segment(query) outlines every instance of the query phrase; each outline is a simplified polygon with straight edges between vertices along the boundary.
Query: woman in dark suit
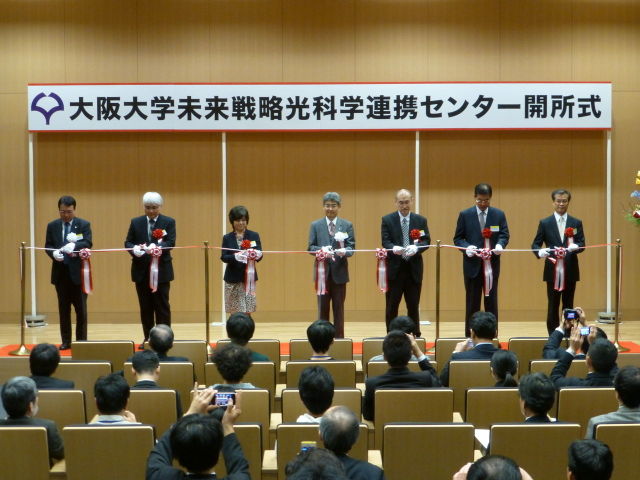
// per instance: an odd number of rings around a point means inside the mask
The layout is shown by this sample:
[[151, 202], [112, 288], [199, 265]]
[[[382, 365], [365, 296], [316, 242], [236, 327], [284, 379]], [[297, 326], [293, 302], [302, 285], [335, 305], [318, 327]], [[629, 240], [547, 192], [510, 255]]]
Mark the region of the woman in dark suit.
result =
[[[222, 250], [221, 260], [227, 264], [224, 275], [225, 287], [225, 309], [228, 314], [240, 312], [249, 314], [256, 311], [256, 300], [255, 293], [247, 292], [245, 282], [245, 272], [247, 268], [247, 249], [254, 249], [257, 253], [256, 261], [260, 261], [262, 257], [262, 250], [260, 238], [258, 233], [247, 229], [249, 218], [248, 210], [243, 206], [234, 206], [229, 213], [229, 220], [233, 228], [232, 232], [224, 235], [222, 243], [223, 249], [240, 249], [240, 251], [228, 250]], [[255, 281], [258, 278], [256, 270]]]

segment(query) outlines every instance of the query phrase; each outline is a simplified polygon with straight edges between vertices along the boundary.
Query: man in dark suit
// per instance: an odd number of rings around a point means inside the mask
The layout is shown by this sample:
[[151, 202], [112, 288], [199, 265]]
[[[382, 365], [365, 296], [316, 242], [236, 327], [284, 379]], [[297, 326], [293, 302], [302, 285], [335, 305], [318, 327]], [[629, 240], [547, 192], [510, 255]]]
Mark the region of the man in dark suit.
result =
[[[324, 261], [326, 293], [317, 295], [318, 313], [318, 319], [330, 320], [330, 304], [332, 307], [334, 324], [336, 328], [336, 338], [344, 338], [344, 303], [346, 296], [346, 285], [349, 281], [348, 263], [347, 258], [353, 255], [355, 247], [355, 239], [352, 223], [342, 218], [338, 218], [338, 213], [341, 206], [341, 196], [335, 192], [327, 192], [323, 197], [323, 205], [325, 217], [311, 223], [307, 250], [314, 255], [317, 250], [325, 250], [331, 257]], [[314, 279], [318, 284], [317, 274], [318, 260], [314, 264]]]
[[[440, 382], [434, 369], [426, 356], [420, 350], [413, 336], [400, 331], [390, 331], [383, 341], [383, 354], [390, 368], [385, 374], [368, 378], [365, 383], [365, 392], [363, 402], [363, 417], [368, 420], [374, 421], [375, 411], [375, 390], [380, 389], [406, 389], [440, 387]], [[410, 371], [407, 366], [413, 352], [417, 358], [421, 371], [417, 372]]]
[[[155, 352], [149, 350], [145, 350], [136, 353], [132, 358], [132, 372], [136, 378], [136, 382], [131, 388], [132, 390], [141, 389], [168, 390], [158, 385], [160, 374], [160, 360]], [[179, 391], [175, 391], [176, 395], [176, 408], [177, 418], [182, 417], [182, 409]]]
[[398, 308], [403, 295], [407, 306], [408, 316], [412, 318], [415, 323], [414, 333], [418, 338], [421, 334], [419, 310], [423, 273], [423, 263], [422, 254], [431, 241], [426, 218], [411, 212], [413, 201], [413, 195], [407, 189], [401, 189], [396, 194], [396, 201], [397, 211], [382, 217], [381, 232], [382, 244], [385, 249], [390, 250], [387, 261], [388, 290], [385, 297], [386, 303], [386, 312], [385, 319], [388, 332], [390, 320], [398, 316]]
[[556, 393], [555, 387], [548, 376], [541, 372], [536, 372], [530, 374], [524, 375], [520, 380], [518, 387], [520, 405], [520, 409], [525, 419], [525, 423], [551, 423], [548, 413], [555, 401]]
[[[135, 283], [140, 307], [140, 313], [144, 336], [139, 349], [143, 348], [144, 341], [148, 340], [151, 328], [156, 324], [162, 324], [171, 325], [171, 314], [169, 300], [170, 283], [174, 278], [171, 253], [171, 248], [175, 247], [176, 235], [175, 219], [159, 214], [164, 201], [158, 192], [146, 192], [143, 197], [145, 215], [132, 219], [124, 245], [129, 251], [132, 258], [131, 277]], [[160, 248], [161, 254], [158, 261], [157, 286], [150, 277], [150, 271], [153, 265], [152, 256], [158, 252], [156, 246]], [[157, 288], [154, 292], [153, 287]]]
[[74, 389], [74, 382], [55, 378], [51, 376], [55, 371], [60, 361], [60, 355], [58, 349], [55, 345], [47, 343], [43, 343], [35, 346], [30, 353], [30, 369], [32, 374], [30, 378], [34, 380], [38, 389]]
[[[572, 193], [564, 189], [557, 189], [552, 192], [551, 197], [553, 201], [554, 214], [541, 220], [531, 246], [535, 257], [545, 259], [543, 278], [547, 285], [548, 310], [547, 315], [547, 328], [549, 335], [560, 324], [559, 313], [560, 302], [562, 299], [562, 308], [573, 308], [576, 282], [580, 280], [579, 263], [577, 255], [584, 250], [585, 238], [581, 220], [571, 216], [567, 212]], [[557, 277], [558, 256], [555, 250], [556, 246], [566, 248], [566, 255], [563, 260], [564, 266], [564, 276]]]
[[493, 354], [499, 349], [492, 343], [497, 333], [497, 323], [494, 315], [490, 312], [484, 312], [480, 311], [473, 314], [470, 321], [470, 329], [471, 337], [457, 344], [449, 360], [441, 372], [440, 376], [440, 380], [443, 386], [449, 386], [449, 374], [450, 362], [454, 360], [491, 360]]
[[385, 478], [382, 470], [378, 467], [368, 462], [356, 459], [347, 455], [357, 440], [359, 435], [359, 420], [353, 412], [348, 408], [344, 406], [334, 406], [327, 410], [321, 419], [319, 429], [321, 438], [325, 448], [333, 452], [344, 467], [348, 478], [351, 480], [382, 480]]
[[170, 356], [166, 354], [173, 347], [174, 339], [174, 334], [171, 328], [167, 325], [163, 324], [159, 324], [151, 329], [149, 335], [149, 347], [157, 354], [160, 361], [163, 362], [187, 362], [191, 361], [187, 357], [177, 356]]
[[[586, 322], [586, 317], [581, 307], [574, 307], [579, 315], [578, 323], [574, 320], [562, 318], [561, 324], [551, 333], [547, 342], [543, 348], [542, 354], [542, 358], [547, 359], [559, 359], [566, 350], [561, 345], [565, 337], [570, 335], [573, 327], [577, 324], [581, 327], [587, 327]], [[608, 339], [606, 332], [597, 326], [593, 325], [589, 327], [590, 332], [586, 335], [581, 335], [583, 339], [579, 351], [576, 352], [574, 359], [584, 359], [589, 347], [591, 341], [600, 338]], [[591, 332], [592, 328], [596, 332]]]
[[58, 200], [59, 218], [47, 224], [45, 247], [45, 252], [52, 260], [51, 283], [55, 285], [58, 300], [61, 340], [60, 350], [66, 350], [70, 348], [71, 338], [71, 306], [73, 305], [76, 315], [76, 340], [87, 340], [87, 293], [83, 292], [81, 277], [81, 260], [78, 254], [79, 250], [92, 247], [92, 236], [90, 223], [80, 218], [75, 217], [76, 201], [72, 196], [63, 196]]
[[509, 240], [509, 232], [505, 214], [502, 210], [490, 206], [492, 194], [492, 186], [486, 183], [481, 183], [475, 186], [474, 193], [476, 205], [460, 212], [453, 239], [456, 246], [467, 249], [463, 252], [463, 271], [466, 296], [465, 337], [470, 336], [469, 323], [472, 314], [480, 310], [480, 306], [485, 280], [483, 265], [484, 261], [475, 254], [486, 246], [483, 230], [488, 229], [490, 233], [489, 244], [492, 254], [490, 261], [492, 272], [493, 284], [489, 291], [484, 292], [484, 310], [493, 313], [498, 321], [498, 283], [500, 272], [500, 254], [507, 245]]

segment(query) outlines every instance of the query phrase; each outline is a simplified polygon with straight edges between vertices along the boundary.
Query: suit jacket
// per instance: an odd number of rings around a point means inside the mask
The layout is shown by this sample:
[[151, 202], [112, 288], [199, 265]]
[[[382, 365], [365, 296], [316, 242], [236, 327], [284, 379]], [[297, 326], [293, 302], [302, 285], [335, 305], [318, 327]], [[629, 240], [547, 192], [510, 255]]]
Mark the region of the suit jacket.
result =
[[589, 421], [586, 431], [586, 435], [585, 438], [595, 438], [595, 430], [598, 424], [605, 423], [626, 423], [631, 422], [636, 423], [640, 423], [640, 407], [636, 408], [629, 408], [624, 405], [620, 405], [617, 411], [592, 417]]
[[[224, 281], [228, 283], [237, 283], [244, 282], [246, 264], [243, 263], [236, 260], [234, 256], [236, 252], [227, 250], [222, 250], [220, 259], [227, 264], [225, 270], [224, 277]], [[223, 235], [222, 248], [227, 248], [238, 249], [235, 232], [231, 232]], [[250, 247], [258, 250], [262, 250], [260, 238], [257, 232], [246, 230], [242, 239], [255, 242], [255, 247]], [[258, 280], [257, 269], [256, 271], [255, 279]]]
[[34, 380], [38, 389], [74, 389], [75, 385], [73, 381], [63, 380], [48, 376], [40, 376], [32, 375], [30, 378]]
[[[163, 215], [158, 215], [154, 229], [166, 230], [166, 234], [160, 243], [154, 239], [149, 242], [148, 231], [148, 224], [147, 217], [143, 215], [132, 219], [130, 225], [124, 244], [125, 248], [132, 248], [136, 245], [147, 245], [154, 243], [163, 247], [163, 251], [159, 261], [159, 274], [158, 279], [159, 283], [172, 281], [174, 278], [171, 253], [170, 248], [175, 247], [176, 237], [176, 227], [174, 218]], [[129, 252], [132, 258], [131, 275], [132, 281], [137, 282], [143, 282], [148, 278], [149, 266], [151, 259], [150, 255], [146, 253], [140, 257], [136, 257], [130, 250]]]
[[525, 419], [524, 423], [552, 423], [550, 419], [547, 415], [536, 415]]
[[[555, 215], [552, 215], [540, 220], [537, 232], [531, 246], [532, 249], [539, 249], [544, 247], [551, 248], [559, 246], [568, 247], [568, 238], [566, 235], [563, 242], [561, 239]], [[564, 259], [565, 267], [565, 278], [567, 282], [575, 282], [580, 280], [579, 263], [577, 255], [585, 249], [581, 248], [571, 253], [568, 253]], [[581, 220], [567, 214], [566, 228], [575, 228], [574, 232], [573, 242], [581, 247], [585, 247], [585, 238]], [[546, 258], [544, 264], [543, 280], [547, 282], [553, 282], [555, 273], [555, 265]], [[533, 251], [534, 255], [538, 258], [537, 251]]]
[[[353, 251], [355, 248], [355, 238], [352, 223], [340, 217], [335, 218], [336, 232], [345, 232], [348, 236], [344, 243], [344, 247], [347, 251], [345, 257], [334, 256], [334, 261], [328, 260], [325, 264], [325, 271], [330, 274], [333, 281], [338, 284], [343, 284], [349, 281], [348, 263], [347, 258], [353, 255]], [[324, 246], [330, 246], [336, 249], [340, 248], [339, 242], [332, 238], [329, 234], [326, 217], [324, 217], [311, 223], [309, 233], [309, 237], [307, 250], [313, 252], [319, 250]], [[315, 281], [316, 270], [316, 266], [314, 261], [313, 277]]]
[[[168, 388], [158, 386], [156, 382], [149, 380], [142, 380], [137, 382], [130, 388], [135, 389], [139, 389], [162, 390], [168, 390]], [[174, 390], [176, 394], [176, 407], [177, 419], [182, 418], [182, 409], [180, 393], [176, 390]]]
[[[562, 341], [564, 337], [564, 334], [558, 330], [554, 330], [549, 337], [548, 341], [543, 348], [542, 354], [544, 359], [559, 359], [565, 350], [561, 346]], [[581, 360], [585, 358], [585, 353], [580, 353], [573, 358]], [[583, 345], [585, 347], [589, 346], [585, 338]]]
[[586, 378], [566, 377], [568, 371], [574, 357], [569, 353], [565, 351], [560, 354], [559, 359], [551, 372], [550, 377], [557, 389], [564, 387], [609, 387], [613, 386], [613, 379], [618, 370], [618, 366], [614, 366], [611, 371], [607, 373], [591, 372], [587, 374]]
[[350, 457], [344, 454], [336, 455], [336, 456], [343, 466], [346, 472], [346, 475], [349, 480], [384, 480], [385, 477], [382, 469], [370, 463]]
[[[173, 457], [170, 441], [171, 428], [161, 437], [154, 448], [150, 453], [147, 461], [146, 480], [177, 480], [199, 478], [217, 478], [213, 476], [187, 476], [183, 470], [173, 467], [172, 463]], [[228, 473], [226, 479], [233, 480], [250, 480], [249, 469], [249, 465], [243, 454], [241, 446], [235, 433], [224, 436], [222, 444], [220, 459], [224, 457], [225, 465]]]
[[[419, 241], [416, 245], [424, 248], [418, 248], [417, 254], [404, 261], [401, 255], [396, 255], [389, 251], [387, 258], [387, 272], [388, 278], [391, 282], [396, 278], [403, 262], [407, 262], [410, 266], [413, 281], [417, 283], [422, 283], [423, 271], [423, 264], [422, 253], [426, 250], [425, 246], [430, 244], [431, 241], [426, 218], [411, 211], [409, 221], [409, 233], [415, 229], [424, 231], [424, 235], [420, 237]], [[396, 211], [383, 217], [382, 216], [381, 233], [382, 244], [385, 249], [392, 249], [394, 245], [403, 246], [402, 230], [399, 213]], [[414, 243], [410, 237], [410, 243]]]
[[[459, 247], [466, 248], [472, 244], [480, 249], [484, 248], [485, 242], [481, 232], [477, 209], [474, 205], [472, 208], [460, 211], [454, 235], [454, 244]], [[485, 228], [489, 228], [493, 231], [490, 240], [490, 245], [492, 249], [499, 243], [503, 248], [507, 246], [510, 236], [505, 215], [503, 211], [493, 207], [489, 207], [486, 215]], [[463, 272], [465, 277], [474, 278], [481, 274], [482, 270], [482, 259], [476, 256], [472, 257], [468, 257], [464, 251], [461, 251], [463, 260]], [[492, 255], [491, 260], [492, 270], [497, 277], [500, 272], [500, 255]]]
[[454, 352], [440, 374], [440, 381], [443, 386], [449, 386], [449, 374], [450, 362], [454, 360], [491, 360], [492, 356], [499, 349], [492, 344], [484, 343], [477, 345], [472, 349], [461, 352]]
[[63, 441], [56, 425], [53, 421], [45, 419], [25, 416], [26, 417], [14, 418], [8, 418], [0, 421], [0, 426], [42, 426], [46, 428], [47, 434], [47, 441], [49, 450], [50, 462], [52, 465], [51, 459], [59, 460], [64, 458], [64, 450]]
[[[60, 276], [66, 274], [65, 264], [67, 265], [72, 282], [76, 285], [81, 285], [81, 260], [77, 253], [71, 254], [63, 253], [64, 257], [63, 261], [55, 261], [52, 250], [45, 250], [46, 254], [53, 260], [51, 274], [51, 283], [54, 284], [58, 283]], [[75, 243], [74, 252], [77, 252], [82, 249], [92, 247], [92, 235], [90, 222], [77, 217], [72, 220], [70, 232], [82, 237]], [[68, 243], [63, 237], [63, 220], [57, 219], [47, 225], [45, 244], [45, 248], [59, 249]]]
[[427, 358], [418, 363], [422, 371], [418, 372], [411, 371], [406, 367], [392, 367], [384, 374], [377, 376], [368, 378], [365, 383], [365, 394], [363, 400], [363, 417], [368, 420], [374, 421], [375, 405], [375, 391], [378, 389], [405, 389], [441, 387], [436, 372]]

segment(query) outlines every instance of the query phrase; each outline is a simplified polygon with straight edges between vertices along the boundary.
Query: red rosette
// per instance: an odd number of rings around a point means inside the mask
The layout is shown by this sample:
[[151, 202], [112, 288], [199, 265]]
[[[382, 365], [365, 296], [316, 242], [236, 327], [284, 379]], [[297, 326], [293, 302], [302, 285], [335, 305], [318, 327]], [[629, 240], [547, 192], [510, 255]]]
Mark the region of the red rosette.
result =
[[323, 250], [317, 250], [315, 253], [316, 260], [319, 262], [324, 261], [330, 256]]
[[91, 252], [89, 249], [85, 248], [83, 249], [81, 249], [78, 253], [79, 257], [83, 260], [86, 260], [90, 258], [91, 256]]
[[379, 290], [386, 293], [388, 290], [388, 278], [386, 265], [386, 261], [388, 254], [385, 248], [376, 248], [375, 252], [377, 261], [376, 272], [376, 279]]
[[558, 259], [562, 259], [566, 257], [567, 253], [567, 249], [566, 249], [562, 247], [557, 247], [554, 249], [555, 253], [555, 258]]
[[481, 259], [486, 260], [490, 260], [492, 255], [492, 254], [491, 250], [485, 249], [480, 249], [476, 251], [478, 253], [476, 253]]
[[162, 254], [162, 249], [159, 247], [155, 247], [148, 250], [149, 254], [153, 257], [160, 257]]
[[86, 294], [92, 294], [93, 290], [91, 262], [90, 263], [91, 251], [87, 248], [83, 248], [77, 253], [81, 260], [81, 285], [82, 291]]
[[413, 240], [417, 240], [421, 238], [421, 233], [419, 229], [412, 229], [410, 232], [410, 238]]
[[387, 249], [381, 248], [376, 248], [375, 254], [376, 252], [376, 257], [378, 260], [382, 260], [387, 258], [388, 254], [386, 250]]
[[574, 235], [574, 228], [568, 227], [570, 228], [566, 228], [564, 232], [564, 236], [568, 238], [572, 238]]
[[251, 248], [251, 241], [246, 239], [241, 242], [240, 247], [243, 250], [247, 250]]
[[162, 239], [164, 236], [164, 231], [161, 229], [154, 229], [152, 232], [152, 237], [158, 240]]
[[492, 234], [491, 229], [489, 228], [484, 228], [482, 231], [482, 237], [486, 239], [489, 238], [491, 238]]
[[257, 251], [251, 248], [247, 250], [247, 260], [250, 260], [257, 261], [258, 257]]
[[637, 219], [640, 219], [640, 210], [636, 209], [638, 210], [635, 210], [632, 214], [633, 217]]

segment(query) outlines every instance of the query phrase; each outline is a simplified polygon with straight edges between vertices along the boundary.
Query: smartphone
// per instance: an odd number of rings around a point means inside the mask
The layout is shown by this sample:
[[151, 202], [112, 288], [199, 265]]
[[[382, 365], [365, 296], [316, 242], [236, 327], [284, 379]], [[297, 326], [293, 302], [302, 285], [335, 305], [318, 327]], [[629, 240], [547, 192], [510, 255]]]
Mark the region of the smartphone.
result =
[[235, 405], [235, 396], [236, 396], [235, 392], [217, 392], [212, 400], [211, 404], [214, 405], [225, 407], [228, 405], [230, 398], [233, 402]]
[[316, 442], [314, 441], [301, 441], [300, 446], [300, 452], [304, 452], [316, 448]]
[[581, 327], [580, 330], [580, 334], [583, 336], [589, 335], [590, 333], [590, 327], [588, 326], [584, 327]]
[[564, 309], [563, 312], [563, 316], [565, 320], [579, 320], [580, 316], [579, 312], [577, 310], [573, 309]]

